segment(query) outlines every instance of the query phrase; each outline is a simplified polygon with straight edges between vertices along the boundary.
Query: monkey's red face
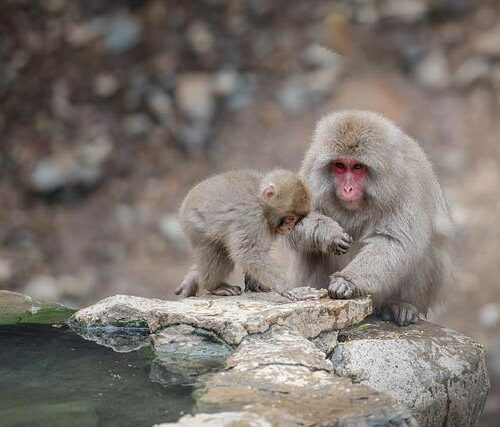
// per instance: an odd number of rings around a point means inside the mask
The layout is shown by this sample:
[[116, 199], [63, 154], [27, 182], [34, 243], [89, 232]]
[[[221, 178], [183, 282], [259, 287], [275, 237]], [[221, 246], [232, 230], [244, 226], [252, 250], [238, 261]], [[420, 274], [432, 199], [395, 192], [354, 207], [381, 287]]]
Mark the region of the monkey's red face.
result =
[[332, 164], [332, 172], [336, 185], [336, 194], [346, 209], [356, 209], [360, 207], [365, 191], [364, 189], [366, 176], [368, 171], [366, 166], [352, 158], [343, 158], [335, 160]]

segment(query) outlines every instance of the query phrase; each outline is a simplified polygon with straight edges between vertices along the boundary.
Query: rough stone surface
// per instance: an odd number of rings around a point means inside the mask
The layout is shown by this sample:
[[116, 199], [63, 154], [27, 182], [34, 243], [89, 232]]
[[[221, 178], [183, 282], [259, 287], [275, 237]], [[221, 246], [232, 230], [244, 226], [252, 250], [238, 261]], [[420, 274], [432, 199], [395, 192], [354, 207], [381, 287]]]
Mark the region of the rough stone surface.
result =
[[469, 338], [452, 330], [422, 321], [409, 327], [400, 328], [392, 324], [374, 319], [370, 319], [360, 326], [356, 326], [341, 335], [339, 344], [331, 358], [336, 374], [352, 378], [354, 382], [366, 385], [392, 396], [410, 409], [421, 426], [447, 425], [452, 426], [467, 426], [476, 425], [483, 407], [489, 387], [489, 383], [486, 369], [484, 349]]
[[388, 396], [363, 385], [353, 385], [348, 378], [339, 378], [323, 370], [315, 371], [299, 365], [283, 365], [278, 363], [247, 370], [247, 364], [213, 375], [205, 386], [205, 391], [197, 398], [197, 409], [201, 411], [228, 411], [241, 409], [261, 416], [270, 421], [272, 426], [335, 425], [342, 426], [373, 425], [381, 425], [412, 426], [416, 424], [407, 410]]
[[190, 298], [179, 301], [165, 301], [119, 295], [104, 300], [75, 314], [71, 323], [99, 343], [123, 351], [144, 345], [144, 338], [134, 336], [128, 348], [123, 335], [112, 333], [107, 337], [97, 331], [131, 331], [130, 327], [144, 331], [156, 354], [151, 366], [150, 379], [161, 384], [193, 384], [196, 388], [196, 416], [184, 416], [178, 422], [164, 426], [312, 426], [396, 426], [475, 425], [481, 412], [489, 385], [485, 365], [483, 349], [470, 339], [451, 330], [424, 322], [405, 328], [366, 317], [372, 311], [370, 298], [351, 300], [330, 300], [324, 291], [302, 288], [291, 291], [287, 297], [274, 293], [247, 293], [237, 297]]
[[212, 332], [232, 346], [237, 345], [248, 335], [267, 332], [271, 329], [285, 328], [294, 331], [307, 338], [313, 338], [326, 331], [338, 330], [357, 323], [372, 312], [371, 300], [367, 298], [352, 300], [332, 300], [327, 298], [292, 301], [277, 294], [249, 294], [236, 297], [220, 297], [190, 298], [180, 301], [167, 301], [120, 295], [107, 298], [92, 306], [78, 311], [72, 319], [74, 324], [83, 326], [96, 325], [119, 325], [148, 326], [152, 333], [171, 325], [184, 324], [200, 327]]
[[[157, 369], [161, 371], [166, 369], [175, 376], [194, 377], [223, 367], [226, 359], [232, 351], [232, 348], [208, 331], [197, 328], [187, 325], [175, 325], [162, 330], [151, 336], [151, 343], [157, 357]], [[162, 378], [167, 378], [167, 375], [161, 374]]]
[[273, 364], [278, 365], [303, 366], [313, 371], [322, 370], [329, 372], [333, 369], [330, 361], [325, 358], [325, 354], [316, 347], [314, 343], [301, 336], [286, 331], [276, 334], [267, 334], [263, 336], [251, 336], [245, 339], [239, 346], [237, 351], [230, 356], [226, 363], [226, 368], [237, 368], [239, 370], [250, 370], [261, 366], [265, 366]]
[[204, 426], [209, 427], [271, 427], [273, 424], [263, 417], [249, 412], [221, 412], [223, 413], [207, 414], [187, 415], [183, 417], [176, 423], [162, 423], [153, 427], [171, 427], [175, 426], [182, 427]]

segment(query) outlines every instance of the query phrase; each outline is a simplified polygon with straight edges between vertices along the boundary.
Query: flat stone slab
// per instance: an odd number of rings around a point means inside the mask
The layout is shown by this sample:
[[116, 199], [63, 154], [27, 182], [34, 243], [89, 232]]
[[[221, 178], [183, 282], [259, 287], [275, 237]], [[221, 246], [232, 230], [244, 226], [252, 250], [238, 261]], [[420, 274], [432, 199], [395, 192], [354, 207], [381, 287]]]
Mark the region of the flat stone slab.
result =
[[355, 385], [347, 378], [336, 377], [324, 371], [311, 372], [306, 367], [271, 365], [266, 367], [260, 367], [250, 371], [229, 371], [215, 374], [206, 386], [206, 392], [197, 398], [197, 410], [202, 411], [228, 411], [241, 409], [266, 419], [270, 425], [295, 426], [313, 425], [350, 426], [414, 426], [418, 425], [407, 409], [389, 396], [362, 385]]
[[238, 345], [246, 336], [259, 333], [264, 333], [272, 329], [285, 328], [307, 338], [315, 337], [326, 331], [339, 330], [359, 322], [373, 311], [370, 298], [363, 298], [352, 300], [332, 300], [323, 292], [309, 289], [302, 294], [297, 290], [298, 301], [292, 301], [277, 294], [246, 293], [242, 296], [230, 297], [220, 297], [212, 296], [201, 298], [189, 298], [179, 301], [168, 301], [120, 295], [107, 298], [90, 307], [78, 311], [71, 320], [73, 326], [147, 326], [152, 333], [172, 325], [184, 324], [210, 331], [232, 346]]
[[450, 329], [422, 321], [415, 325], [402, 328], [390, 323], [371, 318], [360, 324], [340, 333], [338, 345], [331, 357], [336, 375], [352, 378], [355, 383], [367, 385], [396, 399], [408, 408], [421, 426], [468, 426], [477, 425], [490, 386], [486, 370], [484, 349], [470, 338]]

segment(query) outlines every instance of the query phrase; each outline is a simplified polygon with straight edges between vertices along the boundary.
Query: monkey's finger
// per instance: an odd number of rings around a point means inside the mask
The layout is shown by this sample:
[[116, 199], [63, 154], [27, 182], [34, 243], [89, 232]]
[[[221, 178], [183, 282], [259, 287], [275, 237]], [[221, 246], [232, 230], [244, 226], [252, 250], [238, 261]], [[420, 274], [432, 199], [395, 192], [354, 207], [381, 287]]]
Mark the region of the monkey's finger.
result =
[[396, 323], [400, 326], [406, 326], [409, 324], [409, 320], [408, 318], [409, 314], [407, 308], [403, 306], [402, 306], [399, 311], [398, 317]]
[[353, 239], [352, 238], [349, 234], [345, 233], [342, 234], [342, 239], [350, 243], [352, 243]]
[[340, 249], [344, 249], [346, 250], [350, 247], [350, 243], [343, 241], [342, 241], [338, 243], [338, 247], [342, 248]]

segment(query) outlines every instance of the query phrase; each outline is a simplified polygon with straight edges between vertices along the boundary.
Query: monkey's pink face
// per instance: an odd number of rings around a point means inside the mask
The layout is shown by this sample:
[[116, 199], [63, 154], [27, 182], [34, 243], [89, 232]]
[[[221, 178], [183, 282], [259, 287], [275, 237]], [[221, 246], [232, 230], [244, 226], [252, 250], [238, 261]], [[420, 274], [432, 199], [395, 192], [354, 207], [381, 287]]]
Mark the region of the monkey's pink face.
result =
[[291, 216], [285, 217], [280, 224], [277, 230], [278, 233], [283, 235], [287, 235], [291, 233], [292, 232], [294, 227], [298, 221], [299, 220], [299, 216], [295, 216]]
[[360, 207], [362, 202], [365, 190], [364, 188], [366, 176], [368, 171], [366, 166], [352, 158], [342, 158], [335, 160], [332, 164], [332, 172], [336, 185], [336, 195], [340, 200], [342, 204], [345, 208], [354, 210]]

